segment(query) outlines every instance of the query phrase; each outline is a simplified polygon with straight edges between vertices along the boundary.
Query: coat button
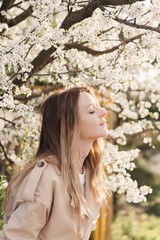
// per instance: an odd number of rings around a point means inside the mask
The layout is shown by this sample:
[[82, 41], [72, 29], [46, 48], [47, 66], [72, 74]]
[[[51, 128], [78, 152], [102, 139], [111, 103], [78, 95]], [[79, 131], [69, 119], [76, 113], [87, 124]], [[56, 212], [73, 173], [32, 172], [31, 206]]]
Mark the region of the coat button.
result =
[[43, 167], [44, 166], [44, 162], [43, 161], [39, 161], [37, 164], [38, 167]]

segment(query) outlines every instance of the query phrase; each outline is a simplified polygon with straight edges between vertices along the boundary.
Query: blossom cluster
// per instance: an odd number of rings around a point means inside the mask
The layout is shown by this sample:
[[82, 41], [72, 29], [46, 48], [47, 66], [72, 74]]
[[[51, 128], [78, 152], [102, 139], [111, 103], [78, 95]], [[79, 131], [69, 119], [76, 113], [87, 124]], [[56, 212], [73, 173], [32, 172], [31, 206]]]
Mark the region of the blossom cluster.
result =
[[104, 153], [104, 160], [108, 174], [108, 177], [106, 183], [109, 188], [114, 192], [116, 192], [120, 194], [125, 193], [126, 199], [129, 202], [138, 203], [142, 201], [146, 201], [146, 195], [152, 193], [152, 189], [150, 187], [146, 186], [141, 186], [139, 189], [137, 181], [132, 179], [130, 174], [129, 171], [133, 171], [133, 170], [136, 166], [134, 162], [135, 158], [137, 158], [139, 153], [139, 149], [133, 149], [129, 151], [120, 151], [117, 146], [114, 145], [110, 143], [108, 143], [106, 147], [106, 149]]
[[118, 126], [117, 128], [113, 130], [114, 129], [109, 130], [108, 134], [110, 135], [114, 140], [115, 138], [117, 143], [122, 145], [126, 145], [127, 141], [127, 135], [132, 135], [143, 132], [143, 131], [148, 130], [153, 130], [154, 128], [151, 121], [148, 121], [144, 119], [143, 120], [136, 122], [124, 122], [122, 126]]

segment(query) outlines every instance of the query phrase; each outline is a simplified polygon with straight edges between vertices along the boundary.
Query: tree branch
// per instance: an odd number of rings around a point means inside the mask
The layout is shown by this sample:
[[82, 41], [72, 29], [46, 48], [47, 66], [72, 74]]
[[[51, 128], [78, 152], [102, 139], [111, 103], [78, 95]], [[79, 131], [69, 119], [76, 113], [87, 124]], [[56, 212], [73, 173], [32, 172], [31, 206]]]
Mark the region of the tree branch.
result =
[[[47, 50], [42, 50], [35, 58], [31, 63], [33, 65], [33, 69], [32, 70], [29, 74], [28, 78], [26, 79], [28, 79], [33, 76], [34, 73], [37, 72], [47, 65], [47, 64], [51, 62], [56, 58], [50, 55], [57, 49], [53, 46], [51, 47]], [[23, 84], [23, 81], [22, 81], [17, 78], [16, 77], [13, 81], [13, 84], [20, 86]]]
[[75, 24], [82, 21], [83, 20], [87, 18], [92, 16], [92, 15], [95, 10], [95, 9], [100, 8], [100, 10], [103, 6], [107, 7], [106, 6], [114, 5], [113, 6], [125, 5], [132, 4], [139, 1], [145, 1], [143, 0], [98, 0], [92, 0], [89, 4], [85, 6], [81, 9], [74, 12], [70, 11], [69, 12], [67, 16], [65, 18], [62, 24], [61, 23], [61, 28], [66, 29], [68, 29]]
[[149, 30], [154, 31], [160, 33], [160, 28], [157, 27], [157, 28], [150, 26], [144, 25], [140, 25], [134, 22], [128, 21], [124, 19], [124, 20], [117, 17], [113, 18], [113, 19], [118, 22], [132, 27], [140, 29]]
[[128, 39], [124, 39], [120, 44], [109, 49], [103, 50], [105, 51], [100, 51], [92, 49], [81, 44], [76, 43], [70, 44], [66, 44], [66, 48], [65, 48], [66, 50], [71, 49], [76, 49], [80, 51], [84, 51], [94, 56], [97, 56], [110, 53], [118, 49], [119, 49], [120, 46], [125, 45], [136, 40], [140, 38], [145, 34], [143, 33], [141, 34], [140, 34]]
[[2, 23], [6, 22], [6, 17], [1, 14], [1, 11], [5, 11], [11, 7], [15, 1], [16, 0], [4, 0], [2, 3], [0, 10], [0, 22]]
[[5, 119], [7, 118], [1, 117], [0, 118], [0, 119], [11, 124], [15, 126], [15, 122], [14, 124], [12, 121]]
[[65, 18], [61, 25], [61, 28], [66, 29], [68, 29], [73, 25], [79, 22], [80, 22], [86, 18], [91, 17], [94, 11], [98, 6], [98, 2], [100, 1], [93, 1], [91, 2], [86, 6], [81, 9], [74, 12], [70, 11], [69, 12], [67, 16]]
[[16, 0], [3, 0], [0, 10], [3, 11], [1, 10], [6, 10], [12, 6], [15, 1]]
[[14, 18], [9, 20], [6, 21], [8, 22], [6, 22], [10, 28], [11, 27], [12, 27], [18, 24], [30, 16], [33, 12], [32, 6], [29, 7], [29, 8], [25, 10], [20, 14]]
[[55, 52], [56, 50], [57, 49], [53, 46], [50, 47], [50, 48], [46, 50], [42, 50], [37, 56], [31, 63], [34, 67], [31, 73], [32, 74], [33, 74], [44, 67], [48, 62], [49, 61], [50, 63], [49, 57], [50, 59], [51, 54]]
[[[5, 23], [9, 26], [7, 27], [12, 27], [18, 24], [30, 16], [33, 12], [32, 6], [29, 6], [28, 9], [25, 10], [20, 14], [19, 15], [12, 19], [7, 19], [5, 15], [4, 17], [0, 12], [0, 22], [3, 23]], [[13, 3], [16, 1], [10, 0], [4, 0], [0, 10], [5, 10], [5, 11], [13, 7]], [[16, 6], [15, 4], [14, 6]]]
[[[118, 49], [119, 49], [119, 47], [127, 44], [136, 40], [140, 38], [145, 34], [143, 33], [141, 34], [140, 34], [128, 39], [124, 39], [119, 45], [115, 46], [112, 48], [101, 51], [95, 50], [81, 44], [75, 43], [69, 44], [65, 44], [65, 50], [74, 49], [76, 49], [80, 51], [84, 51], [93, 56], [97, 56], [110, 53]], [[49, 63], [53, 61], [56, 58], [53, 56], [51, 56], [54, 51], [56, 51], [56, 48], [53, 46], [46, 50], [42, 50], [32, 62], [33, 68], [28, 77], [27, 80], [34, 75], [34, 73], [38, 72], [39, 71]], [[20, 86], [22, 86], [23, 82], [24, 81], [17, 79], [19, 78], [15, 78], [13, 81], [13, 84]]]
[[7, 153], [4, 147], [0, 141], [0, 146], [3, 152], [4, 156], [7, 160], [11, 161], [11, 160], [7, 155]]

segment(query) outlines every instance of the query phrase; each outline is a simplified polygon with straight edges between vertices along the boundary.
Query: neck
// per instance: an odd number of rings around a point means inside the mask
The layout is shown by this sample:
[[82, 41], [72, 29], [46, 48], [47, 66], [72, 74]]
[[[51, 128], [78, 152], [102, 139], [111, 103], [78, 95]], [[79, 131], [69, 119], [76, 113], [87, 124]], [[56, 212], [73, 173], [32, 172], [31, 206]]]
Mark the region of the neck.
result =
[[94, 142], [89, 141], [85, 141], [80, 139], [78, 142], [78, 150], [79, 152], [78, 157], [78, 161], [77, 168], [78, 166], [78, 170], [81, 174], [83, 171], [83, 166], [84, 162], [90, 151], [91, 147], [93, 143]]

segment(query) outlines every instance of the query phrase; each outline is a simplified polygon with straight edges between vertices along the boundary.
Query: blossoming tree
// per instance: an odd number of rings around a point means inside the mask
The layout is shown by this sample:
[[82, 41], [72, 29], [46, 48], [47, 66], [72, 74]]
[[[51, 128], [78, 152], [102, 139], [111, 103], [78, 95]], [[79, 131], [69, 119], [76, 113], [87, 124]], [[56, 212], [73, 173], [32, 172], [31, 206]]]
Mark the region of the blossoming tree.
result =
[[[154, 131], [158, 140], [160, 140], [159, 134], [160, 128], [159, 114], [160, 108], [160, 83], [159, 79], [160, 69], [159, 59], [160, 55], [160, 29], [159, 25], [160, 13], [160, 8], [158, 0], [90, 0], [86, 1], [66, 0], [1, 0], [0, 5], [0, 103], [0, 119], [1, 123], [0, 144], [1, 174], [8, 174], [13, 163], [20, 165], [31, 159], [35, 152], [39, 131], [39, 116], [37, 112], [38, 107], [49, 93], [58, 88], [89, 85], [96, 88], [104, 106], [111, 111], [116, 113], [118, 121], [109, 132], [109, 137], [113, 141], [107, 145], [104, 157], [110, 176], [107, 183], [114, 192], [125, 193], [128, 201], [137, 202], [146, 200], [145, 196], [151, 191], [147, 186], [138, 187], [137, 182], [132, 180], [128, 171], [135, 169], [134, 159], [139, 155], [139, 149], [120, 151], [119, 146], [127, 144], [128, 137], [148, 131]], [[151, 143], [151, 139], [144, 136], [144, 143]], [[108, 98], [112, 98], [112, 103], [107, 103]]]

